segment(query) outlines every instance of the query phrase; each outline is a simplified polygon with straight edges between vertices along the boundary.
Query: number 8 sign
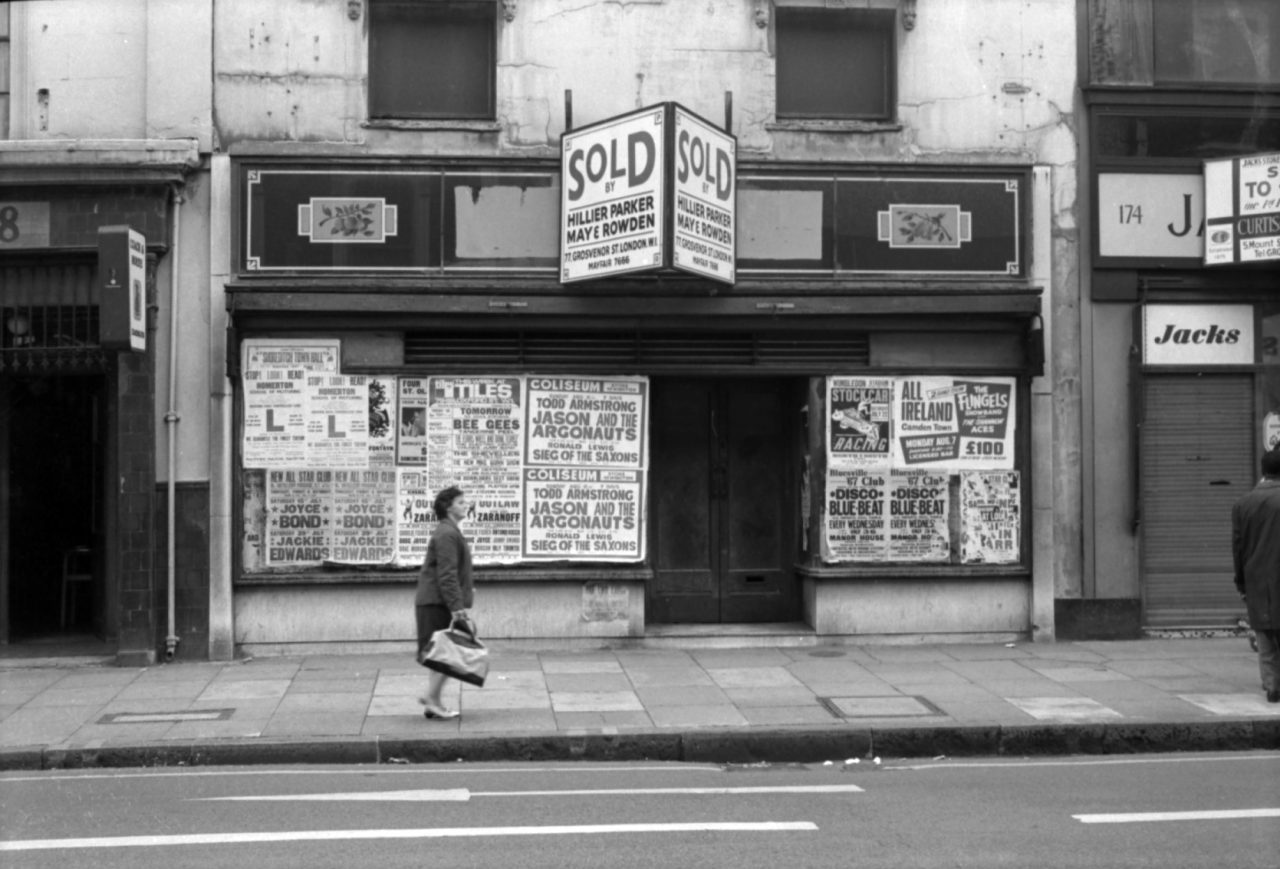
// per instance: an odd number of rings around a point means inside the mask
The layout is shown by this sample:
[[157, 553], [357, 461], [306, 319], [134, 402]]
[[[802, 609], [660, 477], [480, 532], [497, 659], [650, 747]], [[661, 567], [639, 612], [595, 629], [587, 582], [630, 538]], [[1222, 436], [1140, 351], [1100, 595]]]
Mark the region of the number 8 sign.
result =
[[50, 243], [50, 210], [48, 202], [8, 202], [0, 201], [0, 250], [48, 247]]

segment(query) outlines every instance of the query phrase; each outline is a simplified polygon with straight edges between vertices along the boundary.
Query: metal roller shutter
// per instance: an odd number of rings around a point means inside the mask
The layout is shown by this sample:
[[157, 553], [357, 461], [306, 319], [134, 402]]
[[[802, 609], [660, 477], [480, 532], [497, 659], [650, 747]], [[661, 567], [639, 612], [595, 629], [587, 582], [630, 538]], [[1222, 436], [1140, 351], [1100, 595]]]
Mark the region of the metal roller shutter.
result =
[[1255, 482], [1256, 468], [1252, 419], [1254, 415], [1253, 381], [1249, 375], [1157, 375], [1144, 378], [1145, 418], [1141, 436], [1142, 550], [1142, 577], [1145, 625], [1149, 627], [1231, 626], [1245, 611], [1232, 582], [1231, 507]]

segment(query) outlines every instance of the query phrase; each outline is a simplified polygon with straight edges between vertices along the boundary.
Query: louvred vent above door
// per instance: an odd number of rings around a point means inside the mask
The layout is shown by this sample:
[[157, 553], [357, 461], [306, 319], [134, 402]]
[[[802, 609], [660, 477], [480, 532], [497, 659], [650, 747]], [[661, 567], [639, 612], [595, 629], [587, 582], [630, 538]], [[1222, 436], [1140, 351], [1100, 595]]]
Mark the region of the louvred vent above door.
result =
[[869, 362], [868, 335], [858, 332], [584, 331], [438, 331], [413, 331], [405, 334], [404, 365], [453, 369], [491, 369], [515, 367], [541, 370], [562, 368], [578, 371], [743, 371], [756, 370], [808, 372], [865, 367]]

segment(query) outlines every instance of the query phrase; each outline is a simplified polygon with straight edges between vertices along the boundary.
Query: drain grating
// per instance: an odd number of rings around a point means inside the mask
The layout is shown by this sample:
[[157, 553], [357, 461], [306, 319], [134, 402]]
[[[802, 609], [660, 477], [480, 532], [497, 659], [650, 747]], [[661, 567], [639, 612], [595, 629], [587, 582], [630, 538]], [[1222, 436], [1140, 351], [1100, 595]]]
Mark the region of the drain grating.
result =
[[102, 724], [180, 723], [184, 722], [229, 720], [236, 710], [232, 708], [218, 709], [190, 710], [170, 712], [124, 712], [107, 714], [100, 718], [97, 723]]
[[943, 711], [923, 697], [895, 695], [889, 696], [825, 697], [818, 699], [835, 715], [842, 718], [886, 718], [940, 716], [945, 715]]

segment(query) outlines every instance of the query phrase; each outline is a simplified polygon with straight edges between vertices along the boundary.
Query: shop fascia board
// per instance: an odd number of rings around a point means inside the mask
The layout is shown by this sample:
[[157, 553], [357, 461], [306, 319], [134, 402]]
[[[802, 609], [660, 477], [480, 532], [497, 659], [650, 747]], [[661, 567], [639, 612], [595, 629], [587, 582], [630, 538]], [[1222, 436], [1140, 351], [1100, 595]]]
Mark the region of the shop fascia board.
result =
[[117, 183], [138, 184], [182, 182], [187, 175], [199, 168], [201, 160], [196, 139], [60, 139], [56, 140], [18, 140], [0, 141], [0, 184], [64, 184], [68, 183], [105, 184]]
[[679, 317], [728, 317], [788, 319], [845, 315], [986, 315], [1028, 317], [1041, 313], [1042, 291], [1038, 288], [968, 288], [963, 291], [932, 291], [916, 286], [898, 291], [885, 288], [854, 290], [850, 288], [827, 295], [766, 293], [694, 296], [619, 294], [593, 296], [537, 293], [467, 294], [386, 288], [377, 290], [325, 291], [314, 287], [273, 285], [269, 288], [235, 283], [227, 288], [227, 309], [235, 314], [284, 312], [295, 316], [303, 313], [328, 314], [504, 316], [519, 320], [537, 317], [632, 317], [648, 319]]

